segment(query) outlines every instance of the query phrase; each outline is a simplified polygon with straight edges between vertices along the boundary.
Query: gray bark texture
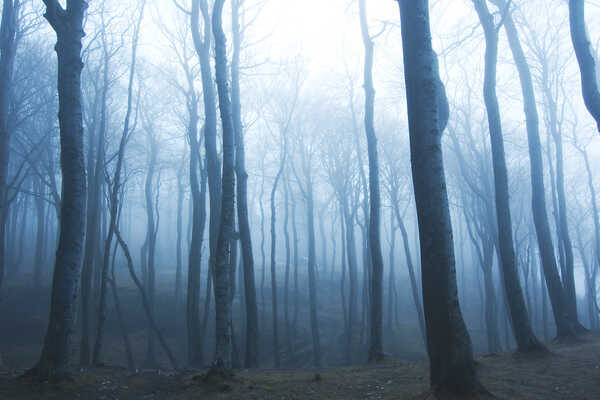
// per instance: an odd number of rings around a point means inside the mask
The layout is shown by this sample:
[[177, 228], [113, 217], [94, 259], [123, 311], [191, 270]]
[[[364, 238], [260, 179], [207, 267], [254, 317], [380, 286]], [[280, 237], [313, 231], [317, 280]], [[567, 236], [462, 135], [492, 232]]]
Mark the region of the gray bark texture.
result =
[[429, 5], [427, 0], [398, 0], [400, 9], [411, 153], [411, 162], [419, 229], [422, 263], [422, 282], [425, 318], [427, 330], [427, 346], [430, 363], [430, 382], [433, 390], [439, 393], [468, 394], [483, 391], [475, 370], [471, 342], [461, 312], [458, 299], [452, 231], [444, 171], [441, 140], [444, 116], [440, 107], [442, 93], [435, 53], [432, 48], [429, 20]]
[[57, 0], [43, 0], [46, 7], [45, 17], [57, 34], [56, 50], [58, 58], [58, 86], [59, 106], [60, 150], [62, 178], [62, 198], [60, 210], [60, 231], [54, 269], [49, 322], [40, 358], [36, 365], [28, 373], [41, 379], [60, 380], [68, 377], [70, 372], [70, 343], [75, 320], [76, 303], [83, 253], [85, 229], [86, 201], [87, 190], [83, 146], [83, 127], [81, 89], [81, 73], [83, 66], [81, 57], [84, 15], [87, 8], [87, 2], [82, 0], [71, 0], [67, 2], [67, 8], [63, 8]]
[[[507, 12], [504, 18], [504, 27], [507, 34], [509, 44], [519, 75], [523, 95], [529, 151], [531, 182], [532, 188], [532, 206], [533, 216], [538, 242], [539, 251], [557, 328], [557, 337], [562, 338], [572, 337], [575, 333], [568, 309], [564, 289], [560, 279], [548, 220], [545, 197], [543, 170], [543, 164], [539, 131], [539, 120], [531, 74], [511, 13]], [[492, 0], [503, 9], [507, 7], [506, 0]]]
[[544, 348], [534, 335], [525, 303], [523, 293], [519, 279], [514, 248], [508, 186], [508, 175], [505, 156], [499, 107], [496, 91], [496, 77], [498, 50], [498, 30], [485, 0], [474, 0], [474, 5], [484, 31], [486, 43], [484, 84], [483, 92], [487, 113], [492, 154], [492, 162], [494, 174], [494, 181], [496, 212], [498, 232], [498, 247], [503, 280], [512, 323], [513, 332], [516, 339], [519, 351], [523, 352], [540, 350]]
[[364, 71], [365, 113], [364, 117], [366, 138], [368, 151], [369, 177], [369, 226], [368, 231], [371, 274], [370, 291], [370, 338], [368, 358], [369, 362], [381, 361], [383, 356], [383, 259], [381, 247], [380, 208], [381, 200], [379, 178], [379, 166], [376, 136], [374, 126], [374, 101], [375, 93], [372, 74], [374, 51], [374, 45], [368, 29], [365, 0], [359, 0], [360, 22], [363, 43], [365, 48]]
[[569, 0], [569, 17], [571, 37], [577, 60], [579, 65], [581, 78], [582, 93], [585, 105], [589, 112], [596, 122], [599, 133], [600, 131], [600, 92], [598, 86], [598, 79], [596, 75], [596, 65], [586, 27], [585, 20], [585, 0]]
[[231, 247], [235, 244], [234, 237], [234, 230], [235, 216], [234, 212], [235, 200], [235, 134], [233, 126], [232, 111], [227, 73], [226, 37], [222, 25], [222, 11], [225, 0], [216, 0], [213, 7], [212, 22], [212, 28], [215, 41], [215, 70], [223, 137], [222, 142], [223, 151], [222, 190], [219, 234], [217, 244], [215, 272], [216, 346], [214, 366], [215, 370], [229, 370], [232, 366], [231, 313], [230, 290], [230, 259]]
[[245, 367], [251, 368], [258, 366], [258, 317], [255, 282], [254, 261], [248, 213], [247, 188], [248, 175], [245, 168], [245, 150], [241, 110], [239, 69], [240, 57], [240, 48], [242, 37], [239, 22], [239, 12], [243, 0], [232, 0], [232, 26], [233, 48], [231, 72], [231, 92], [233, 121], [235, 131], [237, 194], [237, 212], [242, 254], [242, 263], [244, 271], [244, 286], [246, 321], [246, 336]]

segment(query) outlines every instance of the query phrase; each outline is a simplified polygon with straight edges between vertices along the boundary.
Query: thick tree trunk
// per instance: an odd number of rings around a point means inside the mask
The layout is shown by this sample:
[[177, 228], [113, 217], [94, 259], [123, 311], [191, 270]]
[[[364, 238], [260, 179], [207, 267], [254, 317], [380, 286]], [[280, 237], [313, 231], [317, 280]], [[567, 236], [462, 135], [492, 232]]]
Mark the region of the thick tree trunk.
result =
[[[532, 191], [532, 206], [534, 223], [536, 231], [542, 264], [557, 327], [557, 336], [562, 339], [571, 337], [575, 334], [574, 327], [569, 314], [564, 291], [558, 272], [546, 208], [541, 147], [539, 132], [539, 120], [531, 75], [527, 61], [519, 40], [518, 33], [513, 21], [511, 13], [507, 12], [504, 18], [504, 25], [513, 57], [519, 74], [523, 96], [528, 140]], [[502, 8], [506, 9], [506, 0], [492, 0]]]
[[487, 112], [490, 135], [494, 181], [496, 212], [496, 219], [498, 230], [498, 246], [500, 262], [506, 295], [512, 321], [513, 332], [517, 341], [518, 350], [522, 352], [543, 350], [543, 345], [538, 341], [533, 332], [519, 279], [513, 244], [513, 238], [508, 187], [508, 174], [506, 164], [499, 107], [496, 92], [496, 75], [498, 48], [498, 30], [488, 9], [486, 0], [474, 0], [474, 4], [484, 31], [486, 43], [484, 89], [483, 94]]
[[61, 380], [69, 376], [70, 368], [70, 344], [75, 318], [76, 303], [84, 245], [86, 205], [86, 179], [83, 148], [83, 131], [81, 89], [81, 72], [83, 65], [81, 57], [84, 15], [88, 2], [81, 0], [70, 0], [65, 11], [57, 0], [45, 0], [46, 8], [45, 17], [57, 34], [58, 78], [59, 116], [62, 182], [62, 193], [59, 241], [55, 261], [48, 327], [39, 361], [30, 373], [42, 379]]
[[442, 130], [445, 126], [443, 113], [440, 107], [440, 98], [444, 96], [437, 66], [436, 55], [432, 48], [429, 21], [429, 5], [427, 0], [399, 0], [402, 29], [402, 33], [413, 181], [418, 219], [422, 262], [422, 281], [428, 352], [430, 363], [430, 383], [435, 392], [463, 394], [482, 391], [475, 369], [470, 338], [463, 319], [458, 300], [452, 232], [441, 147]]
[[600, 92], [598, 86], [598, 80], [596, 74], [596, 66], [595, 62], [586, 28], [584, 6], [585, 0], [569, 0], [569, 17], [571, 37], [580, 70], [582, 91], [584, 102], [589, 112], [595, 120], [597, 124], [598, 130], [600, 133]]
[[229, 257], [233, 242], [235, 217], [234, 213], [235, 197], [235, 134], [233, 126], [232, 113], [227, 73], [226, 39], [222, 24], [222, 11], [225, 0], [215, 0], [212, 17], [212, 28], [215, 41], [215, 68], [220, 112], [222, 125], [223, 171], [221, 186], [222, 190], [220, 216], [220, 225], [217, 246], [215, 270], [216, 347], [214, 367], [218, 370], [229, 370], [232, 366], [231, 319], [231, 312], [229, 270]]
[[231, 92], [233, 123], [235, 132], [237, 193], [237, 214], [241, 245], [244, 274], [244, 283], [246, 326], [246, 336], [245, 367], [250, 368], [258, 366], [258, 317], [255, 282], [254, 261], [248, 213], [247, 186], [248, 175], [245, 168], [245, 151], [241, 109], [239, 73], [241, 36], [239, 22], [239, 12], [242, 0], [232, 0], [232, 26], [233, 48], [231, 72], [232, 76], [231, 80], [232, 84]]
[[18, 12], [20, 0], [3, 0], [2, 15], [0, 26], [0, 289], [1, 289], [5, 273], [6, 265], [6, 221], [8, 214], [9, 203], [8, 189], [7, 185], [8, 181], [8, 171], [10, 155], [10, 140], [11, 132], [9, 120], [10, 109], [12, 98], [13, 71], [16, 52], [16, 33], [18, 26]]

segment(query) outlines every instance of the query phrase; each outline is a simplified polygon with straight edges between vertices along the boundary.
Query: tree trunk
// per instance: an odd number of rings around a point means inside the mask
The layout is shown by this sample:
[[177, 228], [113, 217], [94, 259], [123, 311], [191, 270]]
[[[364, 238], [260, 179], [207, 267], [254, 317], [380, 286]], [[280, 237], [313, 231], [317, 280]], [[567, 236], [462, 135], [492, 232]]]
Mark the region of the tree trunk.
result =
[[483, 94], [488, 118], [494, 176], [494, 181], [496, 212], [496, 221], [498, 229], [498, 246], [500, 262], [506, 295], [512, 323], [513, 332], [520, 352], [537, 351], [544, 349], [543, 345], [538, 341], [532, 329], [521, 286], [519, 279], [513, 244], [513, 238], [508, 187], [508, 174], [506, 164], [499, 107], [496, 91], [496, 75], [498, 48], [498, 30], [488, 9], [486, 0], [475, 0], [474, 4], [484, 31], [486, 40], [485, 71]]
[[57, 0], [44, 0], [46, 7], [45, 17], [57, 34], [56, 50], [58, 58], [58, 83], [61, 168], [62, 172], [62, 198], [60, 210], [60, 231], [54, 269], [49, 322], [40, 358], [30, 373], [42, 379], [61, 380], [68, 377], [70, 370], [70, 343], [75, 319], [76, 301], [82, 261], [85, 231], [86, 197], [87, 192], [83, 148], [83, 131], [81, 89], [81, 72], [83, 65], [81, 57], [84, 15], [88, 2], [81, 0], [70, 0], [65, 11]]
[[[206, 157], [206, 167], [208, 179], [209, 201], [209, 247], [210, 251], [209, 262], [209, 269], [211, 276], [215, 270], [216, 248], [217, 238], [219, 231], [221, 192], [221, 172], [217, 152], [217, 113], [210, 54], [212, 33], [209, 8], [206, 0], [192, 0], [191, 21], [192, 36], [196, 52], [199, 60], [201, 76], [205, 120], [204, 125], [204, 142]], [[200, 11], [203, 18], [203, 34], [200, 33], [199, 24]], [[208, 302], [211, 296], [207, 294], [206, 299]]]
[[10, 142], [11, 132], [9, 118], [12, 99], [13, 72], [16, 53], [16, 32], [18, 28], [18, 12], [20, 0], [3, 0], [2, 15], [0, 26], [0, 289], [1, 289], [5, 273], [6, 261], [6, 221], [8, 214], [9, 201], [8, 196], [8, 173], [10, 154]]
[[[560, 280], [547, 216], [543, 175], [543, 165], [539, 132], [539, 120], [531, 75], [510, 11], [504, 17], [504, 26], [516, 66], [519, 74], [523, 96], [528, 140], [532, 191], [532, 206], [534, 223], [538, 240], [538, 244], [545, 277], [557, 327], [557, 335], [560, 340], [575, 336], [574, 327], [568, 311], [564, 290]], [[506, 0], [492, 0], [502, 8], [506, 9]]]
[[439, 393], [446, 392], [460, 394], [480, 392], [482, 388], [475, 370], [470, 338], [463, 319], [458, 300], [452, 231], [442, 158], [441, 137], [445, 124], [441, 99], [445, 95], [439, 76], [436, 55], [432, 48], [429, 21], [429, 5], [427, 0], [399, 0], [402, 30], [406, 90], [407, 98], [413, 182], [418, 219], [422, 262], [422, 281], [428, 352], [430, 363], [430, 380], [432, 388]]
[[[130, 122], [133, 106], [133, 90], [139, 33], [145, 2], [145, 0], [141, 8], [134, 34], [128, 84], [127, 103], [122, 133], [119, 145], [112, 185], [109, 190], [109, 197], [108, 201], [109, 213], [108, 230], [104, 244], [102, 271], [102, 286], [99, 307], [96, 339], [95, 339], [93, 359], [94, 365], [99, 363], [101, 350], [103, 343], [105, 317], [106, 299], [106, 285], [108, 280], [110, 251], [114, 234], [117, 227], [122, 207], [121, 197], [123, 193], [121, 186], [121, 175], [125, 154], [125, 149], [132, 130], [130, 130]], [[116, 292], [116, 284], [113, 277], [112, 282], [113, 296], [115, 300], [115, 307], [121, 307], [117, 304], [118, 300], [118, 296]], [[127, 335], [122, 327], [126, 348], [129, 348]], [[132, 356], [128, 354], [129, 363], [133, 365]], [[102, 96], [106, 96], [107, 81], [105, 80], [105, 91]], [[107, 72], [107, 65], [105, 65], [105, 75]], [[103, 99], [103, 107], [107, 104]], [[101, 167], [104, 168], [104, 162]]]
[[408, 236], [404, 222], [401, 216], [397, 199], [395, 199], [393, 206], [396, 217], [401, 233], [410, 281], [413, 300], [419, 321], [419, 326], [422, 338], [424, 343], [427, 343], [426, 334], [425, 321], [423, 313], [423, 307], [421, 301], [421, 297], [418, 289], [410, 247]]
[[[201, 333], [200, 314], [201, 259], [201, 254], [206, 218], [206, 194], [207, 174], [201, 166], [200, 153], [200, 146], [198, 142], [198, 102], [195, 92], [192, 91], [189, 109], [188, 134], [190, 146], [190, 155], [189, 174], [192, 203], [192, 231], [188, 259], [188, 279], [187, 286], [186, 319], [188, 354], [188, 364], [193, 367], [201, 367], [203, 362], [203, 342]], [[205, 295], [207, 304], [211, 296], [208, 290]], [[198, 177], [199, 171], [201, 175], [200, 184]]]
[[232, 86], [231, 91], [233, 123], [235, 133], [237, 193], [237, 212], [244, 272], [244, 292], [245, 296], [246, 334], [245, 367], [249, 368], [258, 367], [258, 317], [255, 282], [254, 261], [248, 213], [247, 186], [248, 175], [245, 168], [245, 151], [241, 111], [239, 72], [241, 36], [239, 22], [239, 11], [242, 0], [232, 0], [232, 23], [233, 49], [231, 72], [232, 76], [231, 81]]
[[[559, 246], [563, 260], [564, 258], [562, 273], [563, 284], [565, 291], [567, 306], [574, 326], [577, 331], [585, 332], [586, 329], [578, 322], [577, 303], [574, 274], [574, 263], [573, 248], [569, 232], [565, 191], [564, 182], [564, 166], [563, 147], [561, 127], [561, 122], [559, 121], [557, 104], [553, 96], [551, 87], [547, 61], [544, 59], [540, 60], [542, 64], [542, 81], [544, 98], [548, 117], [549, 132], [553, 139], [555, 144], [556, 168], [556, 200], [558, 204], [556, 216], [558, 225], [557, 228], [559, 239]], [[549, 162], [551, 165], [551, 156], [549, 153]]]
[[581, 78], [582, 93], [585, 105], [589, 112], [595, 120], [597, 124], [598, 130], [600, 133], [600, 94], [596, 72], [596, 66], [585, 24], [584, 0], [569, 0], [569, 17], [571, 37], [573, 45], [579, 66]]
[[382, 361], [383, 357], [383, 288], [383, 259], [381, 247], [380, 216], [380, 203], [379, 166], [376, 136], [374, 126], [374, 93], [372, 73], [373, 65], [374, 46], [368, 30], [365, 0], [359, 0], [360, 22], [363, 42], [365, 49], [364, 72], [365, 107], [365, 128], [368, 150], [369, 172], [369, 203], [370, 207], [369, 220], [369, 247], [371, 272], [370, 291], [370, 341], [368, 358], [370, 362]]
[[219, 235], [218, 234], [215, 270], [216, 347], [214, 367], [218, 370], [228, 370], [232, 368], [231, 321], [231, 314], [229, 270], [229, 257], [233, 241], [235, 217], [234, 213], [235, 195], [235, 162], [234, 158], [235, 142], [227, 73], [226, 38], [222, 25], [222, 11], [225, 0], [215, 0], [212, 17], [212, 28], [215, 41], [215, 66], [219, 105], [222, 125], [223, 171], [221, 189], [222, 187]]
[[[158, 198], [154, 199], [154, 193], [153, 184], [157, 161], [158, 144], [151, 127], [147, 127], [147, 138], [149, 149], [149, 154], [148, 165], [144, 188], [147, 224], [146, 239], [146, 278], [144, 285], [147, 295], [150, 309], [152, 314], [154, 314], [155, 302], [155, 264], [156, 234], [158, 225], [156, 221], [155, 210]], [[153, 369], [157, 364], [154, 348], [155, 334], [150, 324], [147, 328], [147, 353], [146, 365]], [[157, 196], [158, 194], [158, 184], [157, 186]]]
[[344, 214], [345, 226], [346, 256], [348, 270], [349, 290], [348, 297], [347, 324], [345, 329], [346, 333], [345, 337], [346, 363], [350, 364], [353, 358], [352, 355], [353, 340], [355, 329], [355, 323], [357, 299], [357, 270], [356, 247], [354, 233], [354, 216], [350, 213], [346, 198], [342, 198], [342, 209]]
[[271, 240], [271, 277], [272, 305], [273, 349], [274, 363], [276, 368], [280, 368], [279, 339], [278, 321], [277, 298], [276, 260], [276, 212], [275, 199], [277, 187], [285, 166], [285, 164], [287, 153], [287, 139], [284, 134], [287, 132], [282, 132], [282, 140], [283, 142], [280, 157], [280, 165], [274, 181], [271, 193], [270, 202], [271, 216], [270, 220]]
[[314, 207], [313, 190], [311, 182], [307, 183], [306, 203], [308, 238], [308, 274], [309, 296], [309, 307], [311, 327], [311, 331], [313, 346], [313, 364], [316, 368], [321, 366], [321, 352], [320, 337], [317, 310], [317, 293], [315, 267], [316, 260], [315, 247]]
[[46, 236], [46, 232], [45, 228], [46, 224], [46, 206], [43, 198], [42, 197], [43, 182], [38, 182], [38, 192], [41, 195], [35, 199], [35, 204], [37, 217], [36, 224], [36, 234], [34, 260], [34, 274], [33, 279], [36, 292], [40, 290], [41, 286], [42, 271], [42, 267], [44, 263], [44, 244]]
[[285, 329], [286, 355], [289, 359], [292, 355], [293, 349], [291, 338], [291, 329], [289, 311], [289, 294], [290, 276], [291, 256], [291, 252], [289, 228], [289, 180], [286, 173], [284, 183], [285, 187], [284, 196], [284, 233], [286, 254], [284, 284], [284, 313]]

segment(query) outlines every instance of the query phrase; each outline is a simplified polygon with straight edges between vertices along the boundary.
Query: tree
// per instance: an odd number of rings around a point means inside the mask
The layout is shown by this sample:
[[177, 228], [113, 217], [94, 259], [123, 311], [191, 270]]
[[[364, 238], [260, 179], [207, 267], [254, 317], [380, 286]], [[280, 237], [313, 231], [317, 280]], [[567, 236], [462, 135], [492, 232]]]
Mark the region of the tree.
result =
[[369, 217], [369, 247], [371, 259], [370, 306], [370, 340], [368, 360], [372, 362], [379, 361], [383, 358], [383, 341], [382, 337], [383, 319], [383, 259], [381, 247], [380, 209], [381, 205], [379, 178], [379, 164], [377, 146], [377, 140], [374, 127], [374, 97], [375, 93], [372, 76], [374, 49], [373, 39], [370, 35], [367, 22], [365, 0], [359, 0], [360, 22], [362, 38], [365, 49], [364, 72], [365, 109], [364, 120], [368, 151], [369, 173], [369, 204], [370, 208]]
[[37, 364], [27, 373], [42, 379], [63, 380], [70, 375], [70, 351], [69, 346], [75, 319], [76, 302], [83, 252], [85, 226], [86, 196], [87, 191], [83, 149], [83, 128], [81, 98], [81, 73], [83, 66], [81, 57], [84, 15], [88, 5], [85, 0], [68, 0], [65, 8], [56, 0], [43, 0], [46, 7], [45, 17], [57, 35], [58, 77], [59, 115], [62, 182], [62, 195], [59, 239], [54, 269], [49, 322], [40, 358]]
[[215, 41], [215, 72], [223, 136], [222, 140], [223, 156], [223, 164], [220, 223], [217, 247], [215, 270], [216, 341], [216, 347], [214, 367], [217, 371], [229, 370], [232, 366], [231, 321], [230, 282], [230, 259], [231, 247], [235, 244], [234, 231], [235, 217], [234, 213], [235, 193], [235, 163], [234, 159], [235, 147], [235, 134], [233, 126], [231, 100], [228, 86], [226, 44], [226, 38], [222, 25], [222, 11], [225, 0], [216, 0], [213, 7], [212, 22], [212, 28]]
[[0, 23], [0, 289], [1, 289], [5, 271], [6, 255], [5, 257], [6, 229], [6, 221], [8, 214], [8, 174], [10, 154], [10, 143], [11, 129], [9, 121], [9, 117], [12, 98], [13, 75], [16, 51], [18, 23], [18, 16], [20, 4], [20, 0], [3, 0], [2, 17]]
[[248, 175], [245, 168], [245, 151], [242, 118], [241, 113], [240, 86], [239, 70], [242, 35], [239, 22], [239, 13], [243, 0], [232, 0], [232, 29], [233, 49], [231, 71], [231, 92], [233, 123], [235, 132], [236, 159], [237, 205], [237, 213], [242, 253], [242, 261], [244, 273], [244, 290], [246, 310], [246, 342], [245, 367], [256, 367], [258, 363], [258, 313], [257, 309], [253, 252], [248, 213], [247, 186]]
[[557, 329], [557, 336], [562, 339], [572, 337], [575, 333], [567, 305], [563, 286], [560, 280], [547, 215], [544, 186], [543, 165], [539, 132], [539, 120], [531, 74], [524, 52], [520, 43], [519, 36], [506, 0], [493, 0], [501, 9], [507, 9], [504, 19], [504, 26], [512, 53], [519, 75], [523, 96], [528, 143], [532, 193], [532, 206], [533, 216], [544, 274], [550, 297]]
[[[486, 44], [484, 87], [483, 92], [487, 113], [492, 153], [492, 160], [494, 175], [494, 185], [497, 223], [498, 231], [498, 246], [506, 295], [512, 321], [513, 332], [516, 339], [519, 351], [523, 352], [543, 350], [543, 346], [537, 339], [532, 330], [518, 275], [514, 249], [508, 187], [508, 175], [505, 156], [499, 107], [496, 91], [496, 77], [498, 49], [498, 29], [488, 8], [486, 0], [474, 0], [474, 5], [484, 31]], [[509, 12], [505, 8], [504, 12]]]
[[585, 19], [585, 4], [584, 0], [569, 0], [569, 18], [571, 38], [580, 70], [582, 93], [585, 105], [597, 124], [598, 131], [600, 132], [600, 92], [598, 86], [598, 79], [596, 73], [596, 66], [589, 39], [586, 28]]
[[453, 242], [441, 147], [441, 136], [446, 124], [442, 99], [445, 95], [439, 76], [436, 55], [432, 48], [429, 20], [429, 0], [398, 0], [400, 11], [410, 139], [412, 173], [418, 219], [422, 262], [422, 281], [425, 319], [427, 331], [427, 346], [430, 363], [430, 382], [433, 390], [438, 393], [469, 394], [483, 391], [475, 370], [470, 338], [463, 319], [458, 300]]

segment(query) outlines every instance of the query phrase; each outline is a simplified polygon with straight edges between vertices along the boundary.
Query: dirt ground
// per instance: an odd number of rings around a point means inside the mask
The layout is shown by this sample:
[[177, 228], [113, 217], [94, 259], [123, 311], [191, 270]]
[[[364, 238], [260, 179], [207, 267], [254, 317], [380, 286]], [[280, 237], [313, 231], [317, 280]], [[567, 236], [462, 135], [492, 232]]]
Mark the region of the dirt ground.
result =
[[[14, 373], [0, 375], [0, 400], [90, 399], [98, 400], [221, 399], [225, 400], [244, 399], [287, 400], [314, 399], [418, 399], [431, 398], [427, 394], [428, 382], [427, 365], [423, 362], [389, 361], [379, 365], [313, 370], [276, 371], [272, 370], [237, 371], [233, 380], [205, 383], [202, 371], [187, 372], [175, 374], [164, 371], [143, 371], [136, 375], [129, 375], [125, 369], [107, 367], [75, 372], [74, 382], [62, 384], [39, 383], [24, 379], [17, 379]], [[600, 334], [585, 336], [580, 343], [551, 345], [552, 355], [547, 357], [525, 358], [511, 354], [491, 355], [478, 359], [478, 370], [483, 384], [495, 397], [503, 399], [554, 400], [562, 399], [577, 400], [600, 400]]]

